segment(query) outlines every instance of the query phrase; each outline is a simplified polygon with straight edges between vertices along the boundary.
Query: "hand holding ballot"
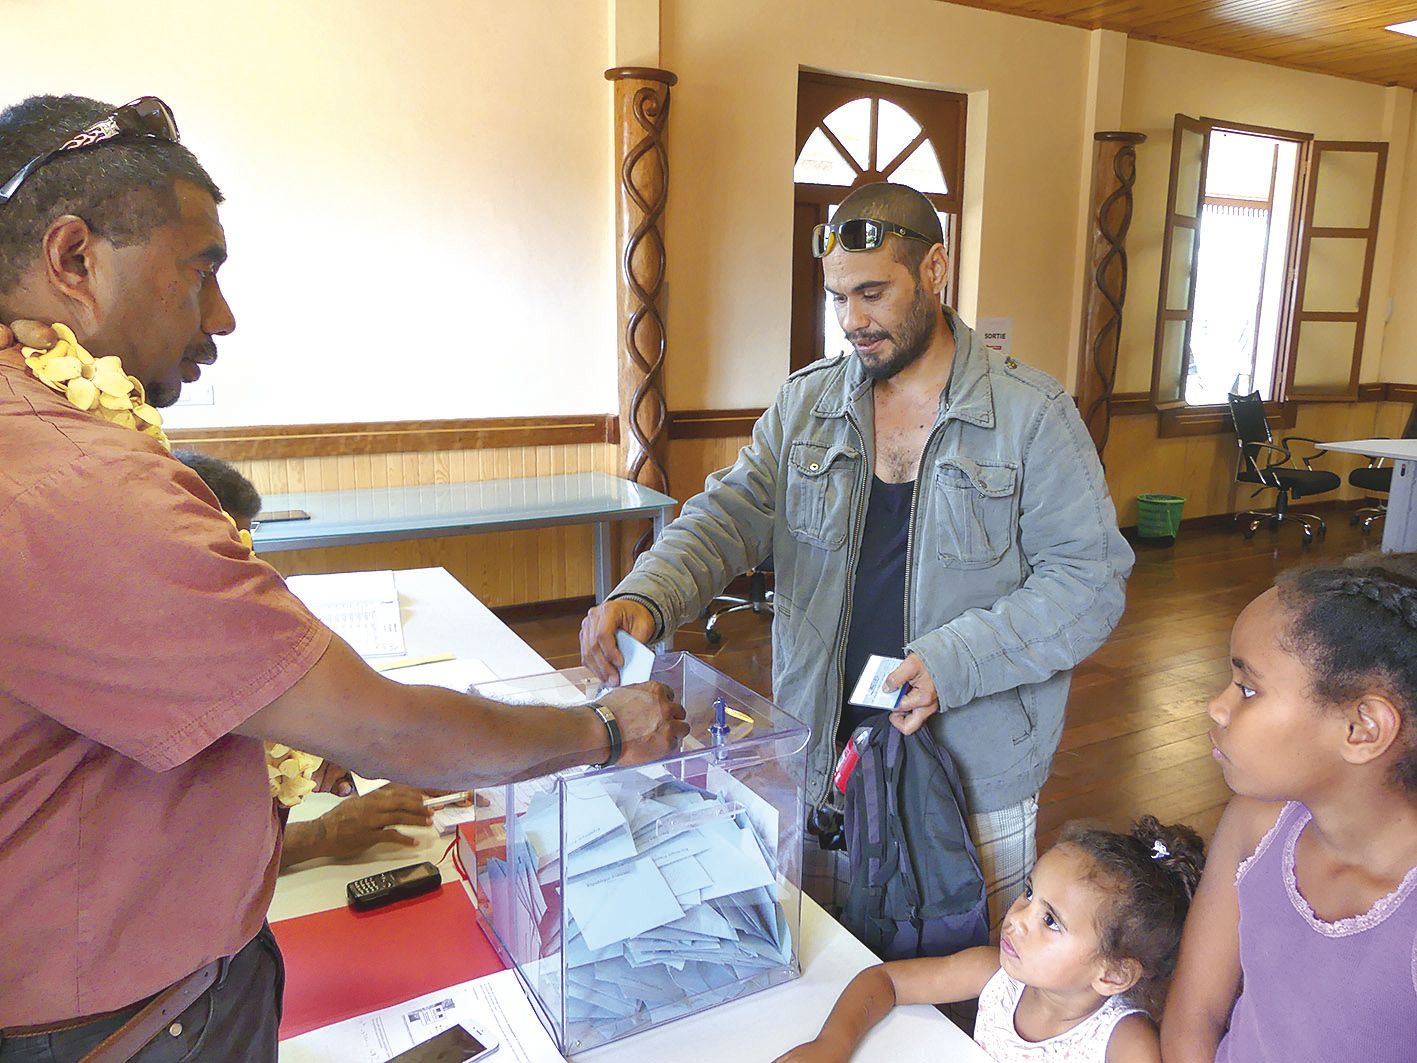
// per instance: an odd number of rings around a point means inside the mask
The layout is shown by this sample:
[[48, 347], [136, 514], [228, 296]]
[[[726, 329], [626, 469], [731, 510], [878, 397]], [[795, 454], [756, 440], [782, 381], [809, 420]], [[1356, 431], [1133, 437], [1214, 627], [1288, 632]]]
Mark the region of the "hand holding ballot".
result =
[[609, 600], [591, 609], [582, 623], [580, 634], [580, 649], [584, 665], [604, 682], [614, 685], [621, 685], [620, 669], [625, 663], [624, 653], [617, 643], [617, 633], [624, 632], [641, 644], [648, 643], [656, 634], [656, 621], [648, 608], [635, 600], [622, 598]]

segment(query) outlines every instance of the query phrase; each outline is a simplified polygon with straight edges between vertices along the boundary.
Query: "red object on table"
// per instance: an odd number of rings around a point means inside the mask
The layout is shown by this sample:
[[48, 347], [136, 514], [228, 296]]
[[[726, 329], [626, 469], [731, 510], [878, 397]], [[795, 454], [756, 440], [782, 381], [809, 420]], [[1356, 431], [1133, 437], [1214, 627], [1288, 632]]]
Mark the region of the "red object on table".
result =
[[474, 908], [460, 882], [446, 883], [437, 891], [361, 914], [344, 907], [272, 923], [272, 927], [284, 957], [286, 972], [283, 1015], [279, 1035], [283, 1039], [502, 970], [503, 965], [477, 922]]

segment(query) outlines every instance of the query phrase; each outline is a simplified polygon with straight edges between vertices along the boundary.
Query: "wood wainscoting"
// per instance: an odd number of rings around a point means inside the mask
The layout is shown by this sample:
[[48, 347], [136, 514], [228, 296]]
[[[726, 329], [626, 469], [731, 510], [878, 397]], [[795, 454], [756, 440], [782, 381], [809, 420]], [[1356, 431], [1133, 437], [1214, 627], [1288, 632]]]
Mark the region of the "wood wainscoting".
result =
[[[1187, 518], [1229, 513], [1273, 503], [1264, 499], [1250, 500], [1251, 489], [1234, 483], [1237, 446], [1232, 431], [1169, 438], [1159, 435], [1156, 415], [1149, 409], [1141, 416], [1113, 416], [1109, 441], [1103, 455], [1107, 481], [1123, 528], [1137, 524], [1136, 495], [1143, 493], [1165, 493], [1187, 498], [1184, 512]], [[1361, 401], [1349, 403], [1299, 403], [1293, 428], [1274, 428], [1275, 437], [1303, 436], [1323, 440], [1360, 439], [1401, 435], [1411, 408], [1410, 401]], [[1344, 485], [1325, 499], [1357, 499], [1363, 494], [1346, 483], [1349, 471], [1366, 463], [1356, 455], [1324, 453], [1314, 466], [1339, 473]]]

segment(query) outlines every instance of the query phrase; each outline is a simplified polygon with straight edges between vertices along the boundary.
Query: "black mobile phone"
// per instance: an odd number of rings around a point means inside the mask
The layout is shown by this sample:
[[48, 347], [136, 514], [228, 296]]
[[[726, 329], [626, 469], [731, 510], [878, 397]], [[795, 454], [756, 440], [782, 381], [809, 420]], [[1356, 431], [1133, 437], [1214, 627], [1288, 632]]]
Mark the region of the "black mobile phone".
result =
[[355, 909], [362, 911], [380, 907], [398, 900], [417, 896], [438, 889], [441, 884], [441, 874], [435, 865], [425, 861], [353, 881], [347, 884], [347, 903]]
[[311, 519], [308, 512], [298, 509], [284, 510], [260, 511], [254, 519], [253, 524], [260, 524]]
[[497, 1051], [498, 1043], [480, 1032], [477, 1036], [462, 1026], [454, 1026], [394, 1057], [387, 1063], [470, 1063], [485, 1059]]

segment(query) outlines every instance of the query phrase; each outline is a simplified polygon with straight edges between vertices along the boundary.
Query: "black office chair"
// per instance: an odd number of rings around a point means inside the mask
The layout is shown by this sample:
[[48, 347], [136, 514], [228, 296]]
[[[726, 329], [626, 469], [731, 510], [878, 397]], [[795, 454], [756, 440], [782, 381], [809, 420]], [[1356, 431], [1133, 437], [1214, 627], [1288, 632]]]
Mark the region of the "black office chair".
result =
[[[1341, 486], [1341, 479], [1334, 472], [1312, 469], [1311, 460], [1318, 455], [1317, 441], [1307, 437], [1285, 437], [1280, 446], [1274, 443], [1264, 411], [1264, 402], [1257, 391], [1245, 396], [1230, 394], [1228, 400], [1237, 438], [1238, 455], [1235, 482], [1260, 485], [1251, 497], [1269, 488], [1278, 493], [1272, 510], [1251, 510], [1235, 514], [1235, 521], [1251, 520], [1244, 532], [1246, 540], [1253, 538], [1261, 524], [1268, 523], [1274, 531], [1286, 520], [1301, 525], [1304, 546], [1311, 545], [1316, 533], [1321, 539], [1326, 533], [1326, 523], [1316, 515], [1289, 511], [1290, 500], [1335, 490]], [[1295, 442], [1305, 442], [1315, 449], [1313, 454], [1299, 457], [1302, 468], [1295, 464], [1291, 444]]]
[[[773, 562], [771, 555], [749, 573], [749, 586], [747, 598], [726, 594], [716, 596], [705, 611], [706, 616], [705, 637], [712, 646], [722, 641], [722, 633], [716, 629], [719, 621], [729, 614], [751, 610], [755, 614], [774, 614], [773, 591], [767, 587], [767, 575], [773, 572]], [[723, 607], [714, 609], [715, 603], [721, 603]]]
[[[1348, 482], [1376, 500], [1376, 505], [1361, 507], [1355, 511], [1350, 521], [1354, 525], [1361, 525], [1361, 530], [1364, 535], [1368, 534], [1377, 522], [1384, 519], [1387, 511], [1386, 497], [1390, 492], [1393, 473], [1392, 467], [1386, 464], [1387, 458], [1370, 457], [1368, 466], [1352, 470], [1349, 475]], [[1415, 407], [1404, 429], [1402, 438], [1407, 439], [1417, 438], [1417, 407]]]
[[1375, 504], [1356, 509], [1350, 519], [1350, 524], [1361, 525], [1362, 534], [1368, 534], [1376, 523], [1384, 518], [1387, 510], [1386, 497], [1391, 489], [1392, 467], [1384, 465], [1386, 458], [1369, 458], [1369, 466], [1352, 470], [1349, 474], [1348, 483], [1364, 491], [1366, 495], [1375, 498]]

